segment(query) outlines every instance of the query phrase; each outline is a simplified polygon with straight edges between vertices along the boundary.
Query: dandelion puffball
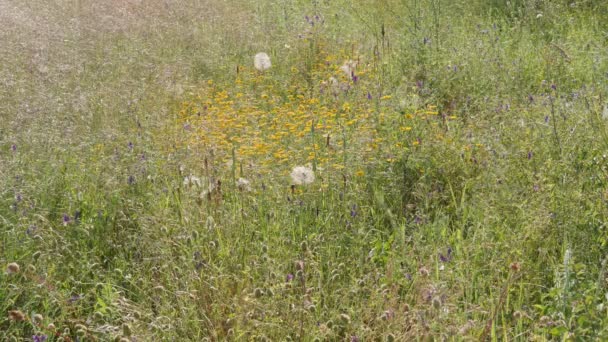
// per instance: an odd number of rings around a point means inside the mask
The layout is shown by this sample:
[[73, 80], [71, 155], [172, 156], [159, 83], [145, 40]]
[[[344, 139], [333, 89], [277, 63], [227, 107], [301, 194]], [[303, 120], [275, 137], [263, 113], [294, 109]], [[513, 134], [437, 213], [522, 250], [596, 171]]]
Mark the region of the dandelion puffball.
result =
[[269, 57], [266, 53], [262, 52], [255, 54], [254, 61], [254, 66], [258, 71], [262, 72], [270, 68], [271, 66], [271, 62]]
[[340, 70], [345, 74], [347, 78], [350, 78], [354, 75], [354, 71], [357, 65], [357, 62], [351, 60], [347, 60], [340, 68]]
[[314, 180], [315, 178], [314, 173], [312, 169], [306, 166], [296, 166], [298, 167], [294, 167], [290, 175], [295, 185], [303, 185], [310, 184], [315, 181]]
[[244, 178], [239, 178], [237, 181], [237, 186], [240, 191], [250, 191], [251, 189], [249, 180], [248, 180]]

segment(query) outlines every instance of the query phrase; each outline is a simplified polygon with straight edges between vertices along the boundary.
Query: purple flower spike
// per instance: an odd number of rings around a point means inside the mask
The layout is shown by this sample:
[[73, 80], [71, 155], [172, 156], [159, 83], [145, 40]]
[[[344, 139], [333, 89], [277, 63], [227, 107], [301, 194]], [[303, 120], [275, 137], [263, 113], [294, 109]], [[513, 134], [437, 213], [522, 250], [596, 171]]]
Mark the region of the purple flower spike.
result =
[[545, 116], [544, 120], [546, 124], [547, 123], [549, 122], [549, 116]]
[[372, 99], [372, 96], [370, 92], [368, 90], [367, 95], [367, 99], [370, 100]]
[[135, 177], [132, 175], [131, 174], [128, 178], [128, 180], [127, 180], [129, 185], [131, 185], [135, 184]]
[[134, 146], [132, 142], [129, 142], [128, 145], [129, 150], [132, 150]]
[[16, 144], [12, 144], [11, 146], [11, 150], [14, 152], [16, 152], [17, 148]]
[[533, 152], [531, 151], [529, 151], [527, 155], [528, 160], [532, 159], [533, 155]]
[[293, 280], [294, 276], [294, 275], [290, 273], [291, 274], [288, 274], [286, 278], [286, 282], [291, 282]]

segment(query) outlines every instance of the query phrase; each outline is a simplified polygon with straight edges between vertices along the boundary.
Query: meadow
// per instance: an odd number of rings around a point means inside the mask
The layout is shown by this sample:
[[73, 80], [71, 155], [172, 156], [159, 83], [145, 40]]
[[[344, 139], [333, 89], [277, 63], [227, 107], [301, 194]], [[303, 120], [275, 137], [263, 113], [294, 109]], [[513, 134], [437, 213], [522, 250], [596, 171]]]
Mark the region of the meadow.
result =
[[608, 3], [601, 0], [283, 0], [269, 1], [239, 0], [84, 0], [28, 1], [0, 0], [0, 341], [592, 341], [608, 340]]

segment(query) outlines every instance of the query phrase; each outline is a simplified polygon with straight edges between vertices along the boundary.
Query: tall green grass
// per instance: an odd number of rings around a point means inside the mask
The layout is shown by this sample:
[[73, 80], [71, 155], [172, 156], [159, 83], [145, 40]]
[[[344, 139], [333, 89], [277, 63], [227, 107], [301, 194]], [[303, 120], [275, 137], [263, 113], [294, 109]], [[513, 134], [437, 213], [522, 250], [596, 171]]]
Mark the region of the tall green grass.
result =
[[[19, 263], [20, 273], [3, 272], [0, 278], [0, 340], [28, 342], [46, 334], [49, 340], [352, 340], [602, 340], [606, 338], [607, 157], [606, 100], [608, 9], [603, 1], [456, 1], [424, 0], [308, 1], [92, 1], [21, 2], [0, 0], [0, 203], [0, 264]], [[295, 92], [306, 98], [319, 96], [318, 64], [328, 54], [366, 62], [373, 66], [369, 90], [378, 117], [376, 135], [386, 139], [403, 136], [394, 124], [408, 114], [435, 105], [439, 114], [417, 122], [411, 132], [420, 143], [391, 153], [395, 162], [360, 160], [352, 149], [358, 142], [344, 140], [344, 173], [316, 172], [329, 188], [299, 187], [293, 190], [284, 174], [259, 175], [216, 160], [211, 152], [180, 144], [189, 132], [176, 123], [183, 101], [193, 101], [210, 80], [221, 89], [236, 89], [237, 67], [251, 68], [254, 54], [261, 51], [269, 53], [273, 66], [264, 76], [283, 102]], [[199, 189], [184, 184], [184, 177], [193, 174], [222, 187], [201, 199]], [[233, 182], [239, 175], [251, 178], [253, 192], [240, 191]], [[354, 92], [335, 98], [355, 104], [366, 101]], [[244, 88], [248, 99], [259, 95], [257, 87]], [[23, 312], [25, 320], [15, 320], [10, 310]], [[324, 138], [311, 133], [313, 143]], [[362, 177], [351, 176], [361, 168]]]

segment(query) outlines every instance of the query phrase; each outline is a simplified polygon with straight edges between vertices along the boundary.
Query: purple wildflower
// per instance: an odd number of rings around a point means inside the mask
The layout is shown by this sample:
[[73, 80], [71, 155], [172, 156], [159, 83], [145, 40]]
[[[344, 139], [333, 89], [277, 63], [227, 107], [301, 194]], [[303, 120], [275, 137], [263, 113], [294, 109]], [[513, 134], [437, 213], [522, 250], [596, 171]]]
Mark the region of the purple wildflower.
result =
[[451, 247], [448, 247], [446, 255], [443, 255], [441, 252], [439, 255], [440, 261], [444, 263], [449, 262], [452, 258], [452, 251]]
[[545, 116], [544, 118], [544, 122], [547, 123], [549, 122], [549, 116]]
[[11, 146], [11, 150], [14, 152], [16, 152], [17, 148], [16, 144], [12, 144]]
[[368, 90], [367, 95], [367, 99], [370, 100], [372, 99], [372, 96], [370, 92]]
[[533, 155], [533, 152], [531, 151], [530, 150], [527, 154], [527, 156], [528, 160], [532, 159]]
[[287, 282], [291, 282], [293, 280], [294, 276], [294, 275], [290, 273], [291, 274], [287, 274], [286, 281]]
[[32, 338], [33, 342], [45, 342], [47, 339], [48, 338], [47, 335], [37, 334], [38, 335], [33, 335]]
[[131, 150], [133, 149], [134, 145], [132, 142], [129, 142], [128, 145], [128, 149]]
[[72, 295], [68, 300], [69, 303], [74, 303], [78, 301], [83, 298], [81, 295]]
[[431, 42], [430, 38], [424, 37], [423, 42], [423, 44], [427, 45], [428, 44]]
[[350, 342], [359, 342], [360, 340], [358, 336], [354, 335], [350, 337]]
[[71, 221], [71, 219], [69, 215], [64, 213], [63, 216], [63, 217], [62, 221], [64, 226], [67, 226]]
[[351, 207], [350, 216], [354, 218], [357, 214], [357, 206], [356, 204]]
[[352, 72], [351, 77], [353, 82], [356, 83], [357, 83], [357, 82], [359, 78], [354, 72]]
[[557, 90], [555, 89], [557, 88], [555, 84], [552, 84], [551, 87], [553, 90]]
[[37, 229], [38, 228], [34, 225], [30, 225], [26, 230], [25, 233], [30, 236], [33, 236]]
[[128, 178], [128, 180], [127, 180], [129, 185], [131, 185], [135, 184], [135, 177], [132, 175], [131, 174]]

